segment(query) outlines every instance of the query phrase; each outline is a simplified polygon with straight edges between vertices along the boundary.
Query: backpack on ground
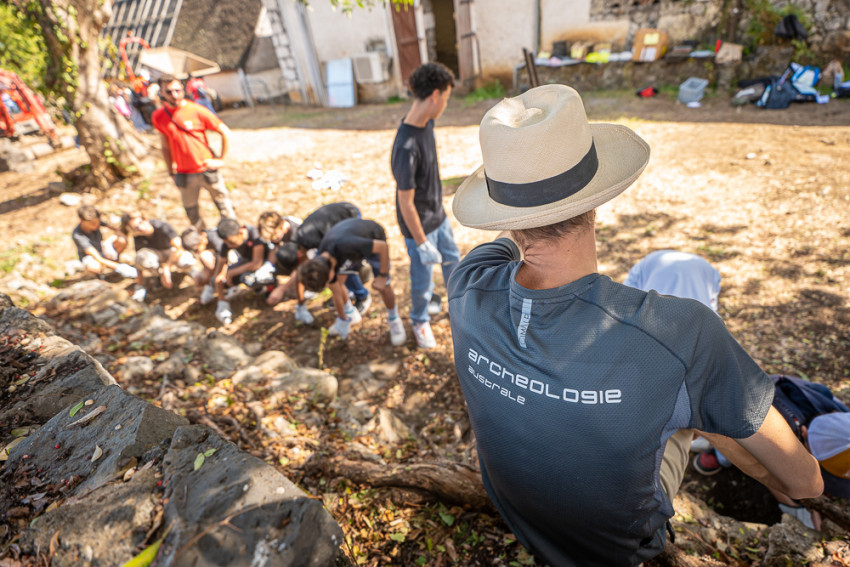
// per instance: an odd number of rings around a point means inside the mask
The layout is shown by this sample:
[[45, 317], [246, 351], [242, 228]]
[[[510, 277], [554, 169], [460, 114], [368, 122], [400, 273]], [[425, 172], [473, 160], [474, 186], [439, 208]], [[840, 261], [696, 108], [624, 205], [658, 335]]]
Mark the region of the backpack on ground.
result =
[[780, 375], [771, 375], [775, 385], [774, 406], [783, 416], [797, 435], [801, 436], [800, 427], [809, 425], [812, 419], [823, 414], [835, 412], [850, 412], [849, 408], [836, 398], [828, 387], [822, 384], [807, 381], [799, 378]]
[[789, 64], [792, 71], [790, 79], [791, 83], [798, 94], [796, 98], [797, 101], [815, 101], [820, 93], [815, 88], [820, 79], [821, 73], [819, 67], [809, 66], [803, 66], [793, 62]]
[[772, 78], [770, 82], [766, 87], [760, 99], [756, 102], [756, 106], [768, 109], [784, 109], [788, 107], [792, 101], [796, 100], [797, 92], [790, 80], [793, 71], [790, 67], [778, 78]]

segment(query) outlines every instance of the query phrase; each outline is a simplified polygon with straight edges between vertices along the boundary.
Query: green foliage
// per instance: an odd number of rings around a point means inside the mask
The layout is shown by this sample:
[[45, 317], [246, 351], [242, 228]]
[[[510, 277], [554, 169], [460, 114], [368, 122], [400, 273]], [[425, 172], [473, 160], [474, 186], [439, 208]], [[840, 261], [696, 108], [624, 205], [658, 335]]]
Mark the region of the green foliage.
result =
[[505, 90], [501, 83], [497, 81], [494, 81], [485, 86], [480, 87], [465, 97], [464, 98], [464, 102], [469, 105], [485, 100], [503, 98], [505, 95]]
[[45, 71], [47, 63], [47, 52], [41, 30], [36, 22], [7, 4], [0, 4], [0, 68], [15, 72], [30, 87], [41, 91], [45, 91]]
[[[791, 3], [787, 4], [780, 8], [776, 8], [769, 0], [745, 0], [745, 9], [750, 15], [747, 28], [747, 35], [751, 42], [750, 48], [754, 49], [760, 45], [766, 45], [776, 43], [776, 38], [774, 34], [774, 30], [779, 22], [786, 16], [795, 15], [803, 26], [808, 29], [812, 26], [811, 16], [801, 6]], [[799, 59], [813, 54], [804, 40], [792, 40], [791, 42], [795, 49], [795, 57]]]

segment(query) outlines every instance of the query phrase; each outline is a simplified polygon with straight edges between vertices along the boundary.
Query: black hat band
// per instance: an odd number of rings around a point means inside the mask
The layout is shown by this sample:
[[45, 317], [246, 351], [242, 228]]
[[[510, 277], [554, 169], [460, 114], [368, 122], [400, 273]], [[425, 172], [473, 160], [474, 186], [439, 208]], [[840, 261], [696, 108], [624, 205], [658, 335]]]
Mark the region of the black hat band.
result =
[[593, 178], [596, 174], [598, 169], [598, 160], [594, 142], [584, 157], [573, 167], [568, 170], [553, 177], [528, 183], [507, 183], [494, 180], [485, 175], [489, 195], [494, 201], [503, 205], [515, 207], [532, 207], [554, 203], [572, 195], [584, 188]]

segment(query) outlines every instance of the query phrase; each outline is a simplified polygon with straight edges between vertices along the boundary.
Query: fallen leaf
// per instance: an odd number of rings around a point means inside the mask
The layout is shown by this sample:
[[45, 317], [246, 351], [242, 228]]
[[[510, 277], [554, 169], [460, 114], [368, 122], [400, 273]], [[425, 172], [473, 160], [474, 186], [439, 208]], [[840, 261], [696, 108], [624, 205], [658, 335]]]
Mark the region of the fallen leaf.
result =
[[0, 461], [6, 461], [10, 454], [10, 450], [27, 438], [24, 435], [23, 437], [19, 437], [15, 439], [4, 447], [3, 451], [0, 451]]
[[84, 406], [85, 402], [81, 401], [80, 402], [74, 405], [70, 410], [69, 415], [70, 417], [74, 417], [79, 410]]
[[13, 437], [21, 437], [25, 436], [30, 432], [31, 428], [29, 427], [26, 427], [22, 428], [16, 428], [11, 430], [11, 433]]
[[94, 452], [91, 458], [91, 462], [95, 462], [96, 461], [102, 456], [103, 452], [101, 448], [97, 445], [96, 446]]
[[85, 406], [89, 406], [93, 404], [94, 402], [94, 400], [90, 399], [88, 400], [86, 400], [84, 404]]
[[199, 453], [196, 457], [194, 461], [194, 466], [193, 470], [197, 470], [204, 464], [205, 458], [204, 453]]
[[209, 457], [213, 455], [217, 450], [218, 449], [208, 449], [208, 450], [204, 452], [204, 456], [207, 457]]
[[152, 563], [156, 556], [163, 540], [161, 538], [146, 548], [136, 556], [124, 564], [123, 567], [147, 567]]
[[65, 426], [65, 430], [66, 429], [73, 427], [77, 425], [83, 424], [93, 419], [97, 416], [106, 411], [106, 406], [99, 406], [93, 410], [88, 414], [73, 422]]

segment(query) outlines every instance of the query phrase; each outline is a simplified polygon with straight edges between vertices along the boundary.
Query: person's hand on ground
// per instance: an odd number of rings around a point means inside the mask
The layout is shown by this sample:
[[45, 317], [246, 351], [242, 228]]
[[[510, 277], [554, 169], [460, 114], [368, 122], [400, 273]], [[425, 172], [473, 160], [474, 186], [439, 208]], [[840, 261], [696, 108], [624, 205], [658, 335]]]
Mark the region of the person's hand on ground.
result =
[[347, 339], [350, 332], [350, 321], [348, 320], [337, 318], [334, 323], [329, 330], [329, 335], [334, 335], [339, 336], [343, 340]]
[[134, 278], [138, 277], [138, 272], [136, 268], [127, 264], [121, 263], [115, 267], [115, 272], [125, 278]]
[[310, 312], [305, 304], [298, 304], [295, 309], [295, 318], [296, 320], [308, 325], [312, 324], [314, 322], [314, 318]]

